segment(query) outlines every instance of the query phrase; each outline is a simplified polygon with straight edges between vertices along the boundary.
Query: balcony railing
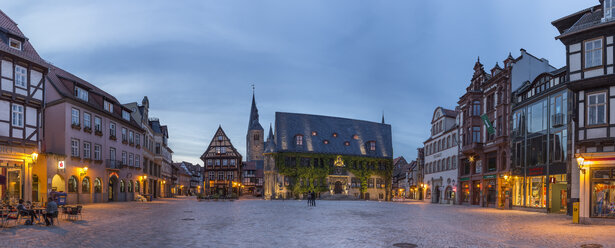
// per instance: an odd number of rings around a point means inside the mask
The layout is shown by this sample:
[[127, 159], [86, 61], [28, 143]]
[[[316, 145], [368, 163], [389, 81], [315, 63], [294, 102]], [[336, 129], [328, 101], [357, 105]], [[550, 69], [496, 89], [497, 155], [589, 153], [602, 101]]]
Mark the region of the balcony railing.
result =
[[109, 169], [117, 169], [117, 170], [121, 169], [122, 165], [122, 161], [117, 160], [113, 160], [107, 159], [105, 165], [106, 168]]

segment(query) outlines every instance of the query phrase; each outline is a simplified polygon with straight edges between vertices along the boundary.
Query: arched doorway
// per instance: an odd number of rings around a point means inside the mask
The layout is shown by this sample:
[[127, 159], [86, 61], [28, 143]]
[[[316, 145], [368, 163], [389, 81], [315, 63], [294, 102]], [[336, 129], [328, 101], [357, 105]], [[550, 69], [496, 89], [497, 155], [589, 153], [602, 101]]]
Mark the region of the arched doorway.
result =
[[66, 186], [65, 181], [59, 174], [56, 174], [52, 179], [52, 190], [54, 190], [57, 192], [66, 192], [65, 189]]
[[453, 193], [452, 188], [451, 186], [447, 186], [446, 190], [445, 191], [445, 199], [449, 202], [447, 203], [451, 203], [451, 201], [454, 201], [454, 191]]
[[334, 193], [337, 194], [341, 194], [343, 190], [342, 186], [342, 182], [338, 181], [336, 181], [335, 184], [334, 189]]
[[111, 178], [110, 176], [108, 187], [108, 201], [116, 201], [117, 199], [117, 194], [116, 189], [118, 186], [117, 177], [113, 176]]

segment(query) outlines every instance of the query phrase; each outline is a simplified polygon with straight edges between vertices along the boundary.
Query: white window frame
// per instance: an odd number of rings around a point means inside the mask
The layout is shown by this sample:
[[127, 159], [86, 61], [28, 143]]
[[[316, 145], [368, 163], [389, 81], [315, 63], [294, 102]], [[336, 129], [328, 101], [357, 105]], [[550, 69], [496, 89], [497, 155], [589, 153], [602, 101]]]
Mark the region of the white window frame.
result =
[[111, 160], [115, 161], [116, 159], [116, 149], [112, 147], [109, 148], [109, 154], [110, 152], [109, 156], [110, 160]]
[[215, 172], [213, 171], [209, 171], [209, 180], [215, 180]]
[[85, 159], [91, 159], [91, 143], [87, 142], [83, 142], [83, 150], [84, 148], [83, 157]]
[[101, 145], [95, 144], [94, 147], [94, 160], [101, 160], [101, 149], [102, 149]]
[[122, 110], [122, 118], [128, 121], [130, 121], [130, 113], [128, 111], [124, 110]]
[[[95, 131], [99, 131], [102, 132], [102, 118], [97, 116], [95, 116], [94, 119], [94, 129]], [[97, 121], [98, 119], [98, 123]]]
[[75, 125], [79, 126], [80, 124], [80, 110], [75, 108], [71, 108], [71, 125]]
[[[599, 93], [587, 94], [587, 121], [588, 125], [600, 125], [607, 124], [607, 110], [608, 106], [607, 103], [608, 97], [606, 92], [597, 92]], [[602, 115], [603, 119], [598, 121], [598, 109], [602, 106], [603, 108]], [[598, 95], [602, 95], [604, 102], [598, 103]], [[591, 98], [595, 98], [595, 103], [591, 104]], [[593, 113], [593, 119], [592, 116], [592, 111]]]
[[613, 10], [615, 10], [615, 0], [605, 0], [604, 3], [604, 15], [605, 19], [609, 20], [613, 18]]
[[109, 112], [113, 112], [113, 104], [111, 102], [104, 100], [104, 110], [108, 111]]
[[140, 156], [137, 154], [135, 154], [134, 159], [134, 166], [136, 167], [140, 167]]
[[71, 139], [71, 156], [75, 157], [79, 157], [80, 149], [79, 140], [77, 139]]
[[127, 133], [127, 129], [126, 128], [122, 128], [121, 131], [122, 137], [122, 141], [128, 141]]
[[[22, 42], [16, 39], [10, 38], [9, 37], [9, 41], [8, 45], [12, 48], [18, 50], [22, 50]], [[13, 42], [19, 45], [18, 46], [18, 47], [11, 46]]]
[[[602, 38], [598, 38], [598, 39], [589, 40], [584, 42], [585, 69], [586, 68], [591, 68], [603, 65], [602, 56], [603, 45], [602, 42]], [[591, 45], [591, 48], [588, 48], [588, 45]], [[594, 63], [594, 58], [596, 61], [596, 63]], [[595, 46], [599, 44], [599, 47]]]
[[134, 155], [133, 153], [129, 153], [128, 156], [128, 165], [130, 166], [134, 166]]
[[13, 104], [12, 107], [12, 125], [16, 127], [24, 127], [24, 106], [15, 104]]
[[134, 144], [134, 133], [133, 131], [129, 131], [128, 134], [129, 134], [128, 136], [128, 140], [130, 144]]
[[116, 124], [112, 122], [110, 122], [110, 136], [115, 136], [116, 138]]
[[75, 87], [75, 97], [77, 97], [77, 98], [87, 102], [89, 98], [88, 91], [80, 87], [76, 86]]
[[296, 141], [296, 145], [301, 146], [303, 145], [303, 136], [301, 135], [296, 135], [295, 138]]
[[140, 135], [139, 133], [135, 133], [134, 139], [135, 141], [135, 145], [140, 145]]
[[122, 165], [123, 165], [127, 164], [128, 160], [127, 162], [127, 153], [126, 151], [122, 151], [122, 156], [121, 154], [122, 158]]
[[17, 88], [18, 87], [25, 89], [27, 88], [27, 69], [24, 67], [17, 65], [15, 65], [15, 73], [14, 77], [15, 79], [14, 84]]
[[91, 115], [90, 113], [84, 112], [83, 115], [84, 128], [90, 128], [91, 130]]
[[223, 159], [222, 162], [222, 166], [228, 166], [228, 159]]

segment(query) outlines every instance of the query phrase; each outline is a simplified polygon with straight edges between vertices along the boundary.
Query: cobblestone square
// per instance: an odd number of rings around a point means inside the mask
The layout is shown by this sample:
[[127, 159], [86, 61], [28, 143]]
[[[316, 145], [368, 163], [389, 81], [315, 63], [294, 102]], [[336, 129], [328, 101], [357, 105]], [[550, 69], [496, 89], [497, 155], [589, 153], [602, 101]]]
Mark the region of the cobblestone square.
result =
[[35, 226], [20, 226], [2, 229], [0, 233], [0, 247], [391, 247], [398, 243], [416, 244], [420, 247], [579, 247], [584, 244], [600, 244], [607, 248], [615, 245], [615, 226], [595, 226], [573, 225], [567, 216], [519, 211], [508, 211], [461, 206], [435, 205], [415, 202], [333, 201], [318, 201], [316, 207], [308, 207], [305, 201], [282, 201], [242, 200], [231, 202], [198, 202], [192, 198], [158, 200], [148, 203], [129, 202], [125, 203], [91, 204], [84, 207], [83, 219], [73, 222], [63, 221], [55, 227]]

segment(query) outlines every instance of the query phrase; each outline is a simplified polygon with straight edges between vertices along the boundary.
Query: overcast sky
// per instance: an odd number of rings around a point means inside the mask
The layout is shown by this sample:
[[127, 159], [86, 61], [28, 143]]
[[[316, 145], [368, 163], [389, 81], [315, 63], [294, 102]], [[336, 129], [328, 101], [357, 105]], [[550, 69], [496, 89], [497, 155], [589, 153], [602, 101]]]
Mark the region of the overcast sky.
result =
[[409, 161], [416, 158], [416, 150], [429, 135], [431, 117], [435, 108], [441, 106], [452, 109], [468, 85], [477, 55], [488, 70], [506, 58], [509, 52], [517, 58], [522, 47], [539, 58], [547, 58], [555, 68], [565, 65], [564, 46], [553, 38], [558, 34], [551, 21], [596, 4], [599, 0], [528, 0], [506, 1], [483, 0], [467, 1], [328, 1], [201, 1], [28, 1], [0, 0], [0, 8], [16, 22], [43, 58], [112, 94], [123, 103], [141, 101], [146, 94], [150, 100], [150, 116], [160, 118], [169, 128], [170, 146], [174, 151], [173, 160], [203, 163], [198, 159], [208, 145], [218, 126], [222, 126], [236, 148], [245, 156], [245, 142], [252, 92], [251, 84], [256, 84], [256, 98], [262, 126], [267, 130], [277, 111], [329, 115], [380, 122], [383, 110], [386, 122], [392, 125], [395, 156], [403, 156]]

